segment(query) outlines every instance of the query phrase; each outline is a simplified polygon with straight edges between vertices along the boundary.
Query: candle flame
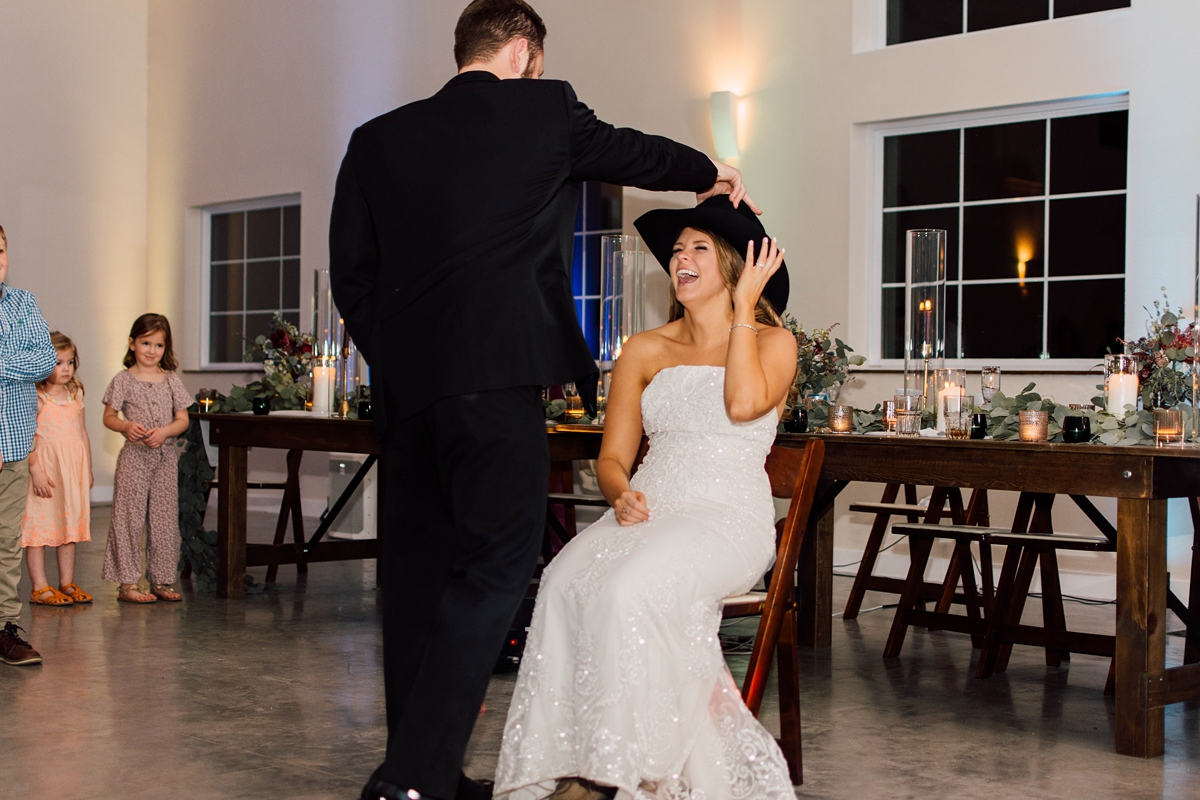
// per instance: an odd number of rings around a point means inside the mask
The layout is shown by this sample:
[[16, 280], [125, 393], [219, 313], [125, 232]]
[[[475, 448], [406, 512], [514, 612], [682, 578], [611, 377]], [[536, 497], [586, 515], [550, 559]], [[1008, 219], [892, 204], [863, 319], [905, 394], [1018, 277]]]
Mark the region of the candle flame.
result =
[[1017, 276], [1019, 280], [1019, 286], [1024, 287], [1027, 271], [1027, 263], [1034, 257], [1034, 244], [1032, 238], [1026, 235], [1022, 235], [1018, 238], [1016, 247], [1017, 267]]

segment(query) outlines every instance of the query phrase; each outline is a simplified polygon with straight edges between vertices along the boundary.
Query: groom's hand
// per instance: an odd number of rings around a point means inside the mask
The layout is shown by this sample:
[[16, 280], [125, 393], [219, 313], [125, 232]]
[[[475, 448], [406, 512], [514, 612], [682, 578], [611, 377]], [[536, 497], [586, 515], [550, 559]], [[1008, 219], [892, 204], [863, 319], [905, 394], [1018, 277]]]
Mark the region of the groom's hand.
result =
[[697, 195], [697, 202], [700, 203], [715, 195], [728, 194], [733, 205], [736, 209], [743, 200], [755, 214], [761, 215], [761, 211], [748, 195], [743, 184], [740, 171], [729, 165], [713, 160], [718, 172], [716, 181], [711, 189]]
[[613, 504], [614, 513], [618, 522], [621, 526], [631, 526], [649, 519], [650, 511], [643, 493], [630, 490], [625, 490]]

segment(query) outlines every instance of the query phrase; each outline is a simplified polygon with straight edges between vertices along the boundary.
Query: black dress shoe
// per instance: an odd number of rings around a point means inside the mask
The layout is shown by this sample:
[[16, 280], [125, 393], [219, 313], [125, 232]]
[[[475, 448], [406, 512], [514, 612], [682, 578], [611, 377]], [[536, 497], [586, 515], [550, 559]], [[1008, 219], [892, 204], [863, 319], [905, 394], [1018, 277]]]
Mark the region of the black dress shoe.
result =
[[434, 800], [417, 791], [410, 789], [406, 789], [382, 779], [379, 775], [383, 768], [382, 764], [372, 775], [364, 787], [360, 796], [360, 800]]
[[489, 800], [493, 797], [494, 781], [490, 780], [476, 780], [469, 778], [464, 774], [460, 774], [455, 800]]

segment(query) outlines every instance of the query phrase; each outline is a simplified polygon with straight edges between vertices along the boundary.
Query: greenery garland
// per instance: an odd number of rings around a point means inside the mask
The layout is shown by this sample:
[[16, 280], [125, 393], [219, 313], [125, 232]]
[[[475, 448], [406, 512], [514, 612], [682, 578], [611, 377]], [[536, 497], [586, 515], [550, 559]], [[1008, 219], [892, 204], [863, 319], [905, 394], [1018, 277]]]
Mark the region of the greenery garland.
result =
[[[1019, 440], [1019, 412], [1043, 410], [1049, 413], [1048, 428], [1049, 442], [1062, 442], [1062, 422], [1068, 416], [1085, 416], [1089, 418], [1092, 436], [1090, 443], [1114, 446], [1156, 445], [1153, 410], [1126, 410], [1124, 414], [1113, 414], [1104, 409], [1103, 396], [1091, 398], [1096, 409], [1077, 410], [1034, 392], [1035, 384], [1031, 382], [1015, 396], [1007, 396], [998, 391], [991, 401], [975, 407], [973, 412], [987, 414], [987, 433], [993, 440]], [[884, 430], [882, 405], [876, 405], [873, 410], [855, 409], [853, 415], [853, 431], [858, 434]], [[810, 431], [828, 432], [827, 424], [828, 406], [817, 405], [808, 410]], [[1184, 420], [1185, 440], [1191, 441], [1191, 405], [1180, 405]], [[934, 428], [936, 418], [931, 408], [923, 413], [922, 428]]]

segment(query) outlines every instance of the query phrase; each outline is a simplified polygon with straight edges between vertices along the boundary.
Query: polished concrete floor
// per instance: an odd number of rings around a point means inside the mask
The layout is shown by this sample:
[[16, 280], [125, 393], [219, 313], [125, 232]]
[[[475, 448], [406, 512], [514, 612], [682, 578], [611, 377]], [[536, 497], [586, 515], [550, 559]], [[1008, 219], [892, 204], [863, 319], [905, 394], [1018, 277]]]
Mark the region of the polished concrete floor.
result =
[[[237, 603], [186, 592], [185, 602], [142, 607], [115, 603], [115, 586], [99, 581], [107, 509], [94, 510], [95, 542], [80, 547], [78, 582], [98, 596], [94, 606], [27, 609], [22, 625], [47, 660], [43, 666], [0, 670], [0, 797], [48, 800], [184, 798], [355, 798], [363, 780], [381, 759], [384, 730], [376, 590], [373, 563], [316, 564], [303, 581], [291, 567], [281, 570], [279, 586]], [[1200, 704], [1176, 705], [1166, 711], [1166, 757], [1146, 761], [1112, 753], [1113, 704], [1102, 696], [1108, 662], [1077, 655], [1068, 668], [1047, 669], [1041, 651], [1018, 647], [1007, 673], [982, 682], [972, 677], [972, 649], [965, 635], [912, 630], [901, 658], [886, 664], [880, 656], [892, 614], [884, 608], [849, 622], [835, 619], [833, 649], [802, 654], [805, 780], [799, 796], [827, 798], [1200, 798]], [[491, 775], [514, 676], [495, 676], [467, 756], [466, 771], [477, 778]], [[1070, 624], [1103, 633], [1112, 629], [1112, 608], [1068, 604]], [[264, 536], [272, 521], [264, 515], [251, 515], [256, 539]], [[1168, 663], [1180, 663], [1182, 639], [1169, 637]], [[835, 580], [836, 602], [842, 603], [850, 580]], [[768, 727], [778, 727], [770, 697], [763, 716]], [[869, 595], [866, 608], [892, 599]], [[744, 657], [732, 657], [735, 672], [744, 669]]]

